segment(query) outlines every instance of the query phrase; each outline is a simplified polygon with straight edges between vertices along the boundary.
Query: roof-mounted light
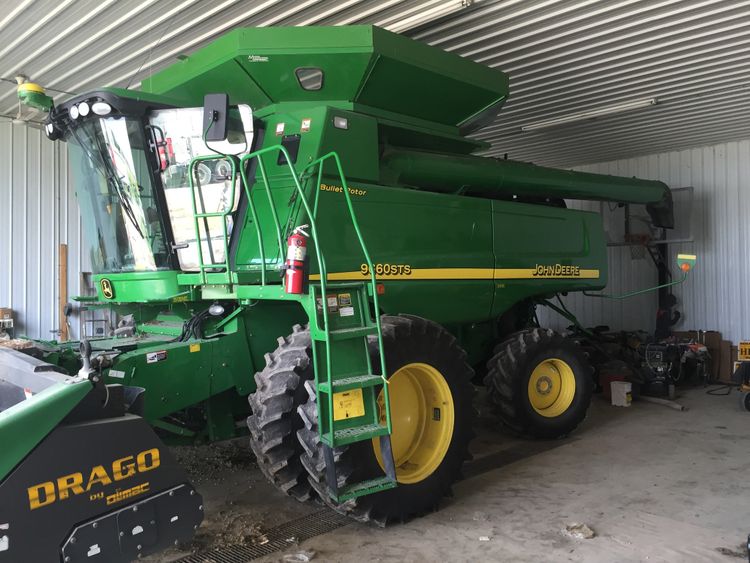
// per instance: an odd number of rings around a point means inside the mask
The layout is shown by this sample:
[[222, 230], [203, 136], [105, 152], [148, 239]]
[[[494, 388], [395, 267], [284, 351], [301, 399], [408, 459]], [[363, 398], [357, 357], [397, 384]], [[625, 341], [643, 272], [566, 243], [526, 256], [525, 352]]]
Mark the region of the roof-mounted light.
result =
[[75, 120], [79, 117], [79, 110], [77, 106], [74, 105], [69, 108], [69, 114], [71, 118]]
[[49, 140], [54, 141], [59, 139], [62, 135], [60, 130], [53, 122], [49, 122], [45, 124], [44, 130]]
[[81, 102], [78, 106], [78, 110], [81, 117], [85, 117], [89, 114], [90, 110], [89, 104], [86, 102]]
[[97, 115], [104, 116], [110, 114], [112, 110], [111, 106], [105, 102], [99, 101], [93, 103], [91, 107], [92, 111]]

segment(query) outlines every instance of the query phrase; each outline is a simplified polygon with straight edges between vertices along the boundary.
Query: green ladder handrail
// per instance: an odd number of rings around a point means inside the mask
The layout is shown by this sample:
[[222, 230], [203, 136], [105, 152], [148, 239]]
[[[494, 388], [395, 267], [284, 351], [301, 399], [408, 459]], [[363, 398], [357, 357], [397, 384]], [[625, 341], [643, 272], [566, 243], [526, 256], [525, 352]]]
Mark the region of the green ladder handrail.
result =
[[[334, 150], [305, 165], [300, 175], [304, 175], [305, 171], [317, 165], [318, 169], [317, 183], [315, 187], [314, 213], [317, 214], [319, 196], [323, 173], [323, 165], [326, 160], [333, 159], [340, 179], [350, 217], [367, 265], [370, 276], [370, 283], [374, 306], [381, 370], [381, 377], [384, 383], [383, 390], [386, 409], [386, 423], [389, 433], [392, 431], [391, 420], [388, 378], [387, 380], [380, 314], [376, 276], [372, 261], [357, 220], [347, 182], [343, 170], [340, 158]], [[332, 412], [332, 397], [329, 393], [329, 412]]]
[[261, 284], [266, 286], [266, 265], [265, 252], [262, 240], [262, 234], [255, 205], [250, 192], [250, 184], [246, 170], [246, 163], [256, 158], [258, 159], [258, 165], [266, 194], [268, 198], [274, 222], [279, 253], [283, 260], [284, 253], [283, 240], [280, 224], [274, 202], [266, 169], [261, 156], [273, 152], [279, 152], [283, 153], [297, 192], [310, 218], [312, 238], [316, 248], [316, 259], [321, 276], [326, 271], [325, 262], [317, 246], [317, 230], [312, 213], [305, 199], [304, 193], [295, 170], [291, 163], [291, 158], [286, 148], [281, 145], [274, 145], [243, 155], [240, 159], [240, 173], [259, 242], [262, 266], [261, 273]]
[[[321, 277], [321, 287], [323, 304], [322, 308], [324, 325], [323, 330], [318, 326], [317, 315], [311, 315], [311, 320], [315, 325], [315, 330], [322, 330], [325, 336], [326, 366], [327, 375], [330, 379], [331, 369], [331, 358], [328, 308], [325, 302], [327, 294], [326, 284], [327, 280], [327, 271], [323, 254], [319, 249], [317, 227], [313, 213], [309, 206], [295, 169], [291, 164], [292, 160], [286, 148], [281, 145], [277, 145], [261, 149], [245, 155], [240, 160], [240, 172], [249, 202], [252, 201], [246, 171], [246, 163], [257, 157], [261, 174], [272, 209], [273, 209], [273, 200], [270, 194], [269, 182], [261, 156], [271, 152], [281, 152], [284, 156], [297, 192], [310, 221], [311, 237], [315, 250], [316, 259]], [[283, 256], [283, 247], [278, 219], [276, 217], [275, 222], [281, 255]], [[262, 282], [265, 286], [265, 262], [262, 249], [261, 251], [263, 264], [262, 270]], [[330, 412], [333, 407], [331, 394], [328, 393], [328, 407]], [[258, 222], [254, 219], [256, 230], [261, 230]], [[319, 392], [316, 387], [316, 393], [320, 401]], [[331, 439], [334, 430], [331, 428]], [[313, 303], [313, 312], [316, 305]]]
[[[262, 266], [261, 271], [261, 284], [266, 285], [266, 263], [261, 231], [256, 209], [250, 193], [250, 183], [247, 173], [247, 162], [257, 158], [259, 171], [272, 212], [280, 254], [283, 258], [283, 240], [280, 223], [275, 208], [265, 165], [261, 157], [269, 153], [282, 153], [301, 203], [310, 221], [311, 237], [315, 250], [320, 278], [322, 300], [326, 299], [328, 278], [325, 257], [319, 242], [316, 220], [318, 203], [318, 190], [316, 189], [314, 209], [310, 208], [307, 196], [300, 181], [300, 177], [292, 164], [292, 159], [286, 148], [281, 145], [274, 145], [243, 155], [240, 159], [240, 173], [259, 242]], [[388, 384], [383, 349], [382, 328], [380, 320], [375, 271], [356, 217], [340, 158], [335, 152], [330, 152], [307, 164], [302, 172], [318, 165], [318, 186], [322, 177], [323, 163], [329, 159], [333, 159], [344, 190], [346, 204], [356, 234], [371, 276], [370, 281], [374, 307], [381, 366], [381, 376], [384, 382], [384, 396], [386, 408], [386, 423], [389, 434], [392, 429]], [[318, 326], [316, 315], [314, 318], [315, 328], [325, 334], [326, 368], [329, 379], [331, 372], [331, 361], [328, 307], [323, 306], [323, 328]], [[329, 412], [333, 410], [333, 398], [330, 392], [327, 399]], [[330, 431], [333, 442], [333, 427]]]
[[[258, 167], [272, 214], [280, 257], [284, 256], [282, 231], [271, 190], [266, 166], [261, 157], [269, 153], [282, 153], [301, 203], [310, 221], [311, 237], [315, 250], [323, 302], [326, 298], [328, 277], [326, 262], [319, 240], [316, 221], [319, 197], [317, 188], [312, 210], [299, 178], [306, 171], [318, 165], [318, 187], [322, 180], [323, 166], [326, 161], [333, 160], [342, 185], [348, 212], [370, 274], [370, 284], [373, 301], [380, 359], [381, 374], [386, 412], [386, 424], [389, 434], [392, 430], [388, 382], [387, 377], [375, 270], [357, 219], [340, 158], [336, 152], [330, 152], [307, 164], [299, 175], [292, 164], [292, 160], [286, 148], [281, 145], [274, 145], [244, 155], [238, 160], [241, 180], [256, 231], [261, 261], [261, 285], [265, 286], [267, 282], [267, 265], [262, 233], [255, 204], [252, 198], [246, 163], [257, 158]], [[224, 266], [230, 282], [229, 247], [226, 219], [232, 212], [233, 204], [221, 212], [206, 213], [204, 208], [199, 214], [197, 207], [195, 186], [193, 181], [195, 168], [199, 162], [223, 158], [230, 162], [233, 182], [230, 201], [234, 203], [237, 168], [236, 158], [229, 156], [203, 155], [191, 159], [188, 171], [202, 282], [207, 284], [206, 269]], [[211, 217], [223, 217], [222, 228], [226, 258], [223, 263], [205, 264], [200, 236], [199, 218], [207, 219]], [[323, 333], [325, 344], [327, 378], [331, 378], [331, 351], [328, 308], [323, 305], [323, 327], [318, 326], [317, 315], [312, 315], [315, 329]], [[333, 409], [333, 393], [327, 393], [328, 413]], [[334, 431], [332, 425], [329, 431], [332, 444]], [[198, 181], [198, 192], [202, 197], [202, 188]], [[207, 239], [209, 234], [206, 228]]]
[[[202, 282], [207, 284], [206, 270], [224, 267], [226, 272], [227, 282], [231, 281], [229, 262], [229, 245], [226, 218], [231, 215], [235, 199], [236, 183], [236, 166], [235, 159], [229, 156], [210, 154], [197, 156], [192, 158], [188, 167], [188, 180], [190, 191], [199, 261], [199, 266]], [[216, 212], [206, 212], [202, 189], [200, 181], [197, 182], [197, 190], [201, 200], [202, 211], [198, 213], [196, 198], [196, 187], [194, 183], [195, 168], [198, 163], [212, 160], [227, 160], [231, 166], [231, 176], [232, 180], [230, 204], [224, 211]], [[204, 225], [207, 243], [209, 251], [213, 258], [212, 242], [208, 226], [208, 218], [222, 217], [222, 230], [224, 246], [224, 261], [219, 263], [214, 262], [209, 265], [205, 264], [204, 259], [200, 232], [199, 219], [204, 219]]]

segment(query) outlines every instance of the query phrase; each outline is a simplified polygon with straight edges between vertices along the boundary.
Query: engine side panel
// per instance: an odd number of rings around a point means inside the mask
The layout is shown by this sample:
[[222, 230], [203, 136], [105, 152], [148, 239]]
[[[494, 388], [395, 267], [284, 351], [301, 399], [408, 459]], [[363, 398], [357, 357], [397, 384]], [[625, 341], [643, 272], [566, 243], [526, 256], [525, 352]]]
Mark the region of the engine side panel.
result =
[[493, 201], [493, 212], [495, 267], [495, 299], [492, 312], [493, 317], [501, 314], [517, 302], [532, 296], [551, 296], [557, 293], [569, 291], [596, 290], [605, 287], [607, 282], [607, 256], [606, 245], [600, 214], [542, 205], [534, 205], [500, 201]]

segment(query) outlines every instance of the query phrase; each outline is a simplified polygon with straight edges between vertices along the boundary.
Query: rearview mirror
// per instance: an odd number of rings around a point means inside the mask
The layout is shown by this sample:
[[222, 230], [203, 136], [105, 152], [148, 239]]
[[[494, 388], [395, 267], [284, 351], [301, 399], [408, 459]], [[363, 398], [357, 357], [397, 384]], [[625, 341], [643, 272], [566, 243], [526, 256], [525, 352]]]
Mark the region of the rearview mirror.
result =
[[206, 142], [217, 142], [226, 140], [228, 128], [227, 126], [229, 107], [229, 101], [228, 94], [224, 93], [218, 93], [216, 94], [208, 94], [204, 97], [203, 120], [203, 124], [204, 138]]

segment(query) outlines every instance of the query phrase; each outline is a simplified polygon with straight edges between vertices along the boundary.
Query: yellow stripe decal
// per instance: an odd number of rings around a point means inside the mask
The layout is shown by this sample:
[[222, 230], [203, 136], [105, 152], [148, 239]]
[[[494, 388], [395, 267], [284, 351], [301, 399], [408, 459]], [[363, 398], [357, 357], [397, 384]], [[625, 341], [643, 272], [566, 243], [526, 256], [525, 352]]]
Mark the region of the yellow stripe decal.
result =
[[[409, 274], [386, 274], [376, 275], [376, 279], [381, 280], [443, 280], [447, 279], [484, 280], [523, 279], [597, 279], [601, 276], [599, 269], [578, 269], [578, 275], [544, 275], [538, 275], [536, 268], [512, 269], [470, 268], [412, 268]], [[364, 274], [360, 271], [351, 271], [349, 272], [336, 272], [328, 274], [328, 281], [361, 280], [369, 279], [369, 275]], [[320, 280], [320, 274], [311, 274], [310, 280]]]
[[537, 269], [532, 268], [528, 269], [494, 269], [494, 279], [533, 279], [537, 278], [544, 279], [597, 279], [601, 276], [598, 269], [581, 269], [577, 270], [577, 274], [544, 274], [538, 275]]

